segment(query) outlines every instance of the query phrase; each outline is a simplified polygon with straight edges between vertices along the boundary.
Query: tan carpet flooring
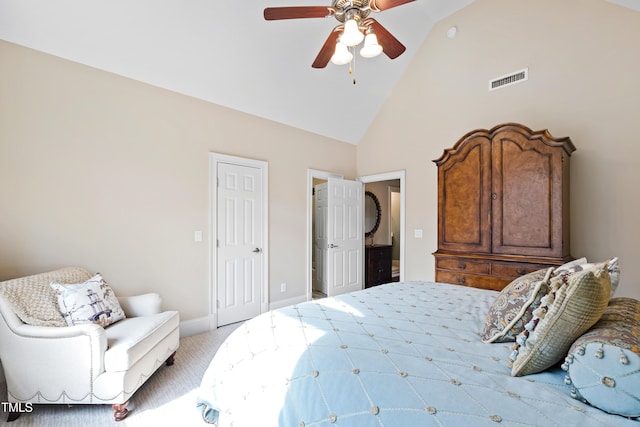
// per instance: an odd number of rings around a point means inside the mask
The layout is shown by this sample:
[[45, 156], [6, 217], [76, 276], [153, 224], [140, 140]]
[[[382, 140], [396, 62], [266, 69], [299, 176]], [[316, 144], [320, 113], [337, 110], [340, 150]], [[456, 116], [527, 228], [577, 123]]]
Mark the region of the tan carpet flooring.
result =
[[[216, 331], [192, 336], [181, 339], [175, 362], [171, 367], [163, 366], [133, 395], [128, 406], [130, 413], [126, 419], [117, 423], [113, 420], [113, 411], [110, 405], [33, 405], [33, 412], [23, 414], [16, 420], [10, 423], [6, 423], [7, 413], [0, 414], [0, 424], [12, 427], [35, 426], [39, 427], [132, 426], [211, 426], [204, 422], [196, 408], [195, 399], [201, 379], [215, 352], [227, 336], [242, 323], [221, 327]], [[6, 383], [0, 384], [0, 400], [6, 401]]]

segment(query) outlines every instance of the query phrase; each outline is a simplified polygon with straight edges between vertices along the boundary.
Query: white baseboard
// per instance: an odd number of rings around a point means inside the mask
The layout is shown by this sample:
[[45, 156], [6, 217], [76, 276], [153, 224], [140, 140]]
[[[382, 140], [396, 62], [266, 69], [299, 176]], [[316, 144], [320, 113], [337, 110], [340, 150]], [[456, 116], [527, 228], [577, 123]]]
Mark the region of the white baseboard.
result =
[[[185, 321], [181, 321], [179, 326], [180, 332], [180, 337], [182, 338], [215, 330], [217, 326], [215, 323], [214, 316], [211, 315]], [[308, 299], [304, 296], [300, 296], [292, 298], [284, 300], [273, 302], [269, 304], [269, 310], [272, 310], [306, 302]]]
[[272, 310], [277, 309], [304, 302], [308, 301], [307, 300], [305, 296], [298, 296], [300, 297], [289, 298], [289, 299], [273, 302], [269, 304], [269, 309]]
[[182, 338], [194, 335], [211, 331], [214, 324], [211, 316], [206, 316], [198, 318], [185, 321], [181, 321], [179, 327], [180, 333], [180, 337]]

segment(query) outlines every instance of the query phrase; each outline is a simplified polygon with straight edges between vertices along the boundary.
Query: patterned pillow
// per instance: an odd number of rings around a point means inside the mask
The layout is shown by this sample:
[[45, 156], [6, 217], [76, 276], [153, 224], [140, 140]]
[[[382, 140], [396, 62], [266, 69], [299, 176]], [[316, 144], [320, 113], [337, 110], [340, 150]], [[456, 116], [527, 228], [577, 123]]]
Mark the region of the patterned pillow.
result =
[[524, 330], [524, 325], [532, 319], [534, 310], [539, 307], [541, 298], [549, 292], [549, 277], [554, 268], [553, 267], [532, 272], [515, 279], [504, 288], [492, 304], [486, 317], [482, 340], [486, 343], [515, 341], [517, 335]]
[[540, 372], [552, 366], [564, 358], [573, 342], [595, 324], [603, 314], [609, 301], [611, 284], [608, 269], [608, 262], [596, 264], [591, 268], [571, 274], [562, 274], [552, 279], [550, 293], [542, 299], [541, 306], [535, 311], [533, 320], [526, 325], [524, 331], [518, 335], [510, 358], [513, 376], [521, 376]]
[[573, 343], [562, 367], [567, 372], [566, 383], [572, 385], [572, 396], [610, 413], [631, 417], [640, 417], [640, 343], [640, 301], [630, 298], [613, 298], [601, 318], [592, 328]]
[[533, 312], [540, 306], [541, 300], [550, 290], [549, 284], [550, 274], [557, 275], [565, 271], [578, 271], [578, 266], [587, 262], [586, 258], [581, 258], [564, 264], [554, 269], [552, 268], [538, 270], [515, 279], [502, 290], [490, 308], [485, 319], [485, 324], [482, 339], [484, 343], [501, 342], [512, 342], [516, 340], [517, 335], [523, 331], [525, 326], [533, 317]]
[[33, 326], [60, 327], [68, 326], [58, 307], [56, 292], [48, 285], [52, 282], [61, 283], [76, 283], [84, 281], [91, 277], [90, 273], [80, 267], [67, 267], [53, 271], [32, 275], [6, 281], [0, 283], [0, 295], [5, 299], [22, 322]]
[[95, 276], [83, 283], [63, 285], [56, 283], [51, 283], [50, 286], [56, 291], [58, 299], [58, 303], [63, 316], [69, 326], [88, 323], [95, 323], [105, 327], [126, 317], [113, 291], [98, 272]]

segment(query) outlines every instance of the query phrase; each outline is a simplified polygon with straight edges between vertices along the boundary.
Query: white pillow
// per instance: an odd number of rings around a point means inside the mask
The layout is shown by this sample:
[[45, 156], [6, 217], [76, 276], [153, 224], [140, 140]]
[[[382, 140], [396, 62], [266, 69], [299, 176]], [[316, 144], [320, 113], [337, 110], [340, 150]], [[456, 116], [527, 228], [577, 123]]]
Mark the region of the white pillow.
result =
[[76, 284], [68, 284], [50, 283], [57, 295], [59, 308], [66, 321], [68, 326], [90, 323], [95, 323], [105, 327], [126, 317], [113, 291], [99, 273], [98, 273], [84, 283]]

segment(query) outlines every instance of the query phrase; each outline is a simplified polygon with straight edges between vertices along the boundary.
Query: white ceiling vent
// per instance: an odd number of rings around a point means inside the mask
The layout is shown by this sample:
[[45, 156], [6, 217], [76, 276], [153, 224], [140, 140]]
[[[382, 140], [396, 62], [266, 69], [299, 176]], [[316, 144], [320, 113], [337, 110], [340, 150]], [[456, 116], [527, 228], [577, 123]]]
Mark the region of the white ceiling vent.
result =
[[508, 86], [528, 80], [528, 68], [514, 72], [504, 76], [498, 77], [489, 81], [489, 90], [492, 91], [503, 87]]

